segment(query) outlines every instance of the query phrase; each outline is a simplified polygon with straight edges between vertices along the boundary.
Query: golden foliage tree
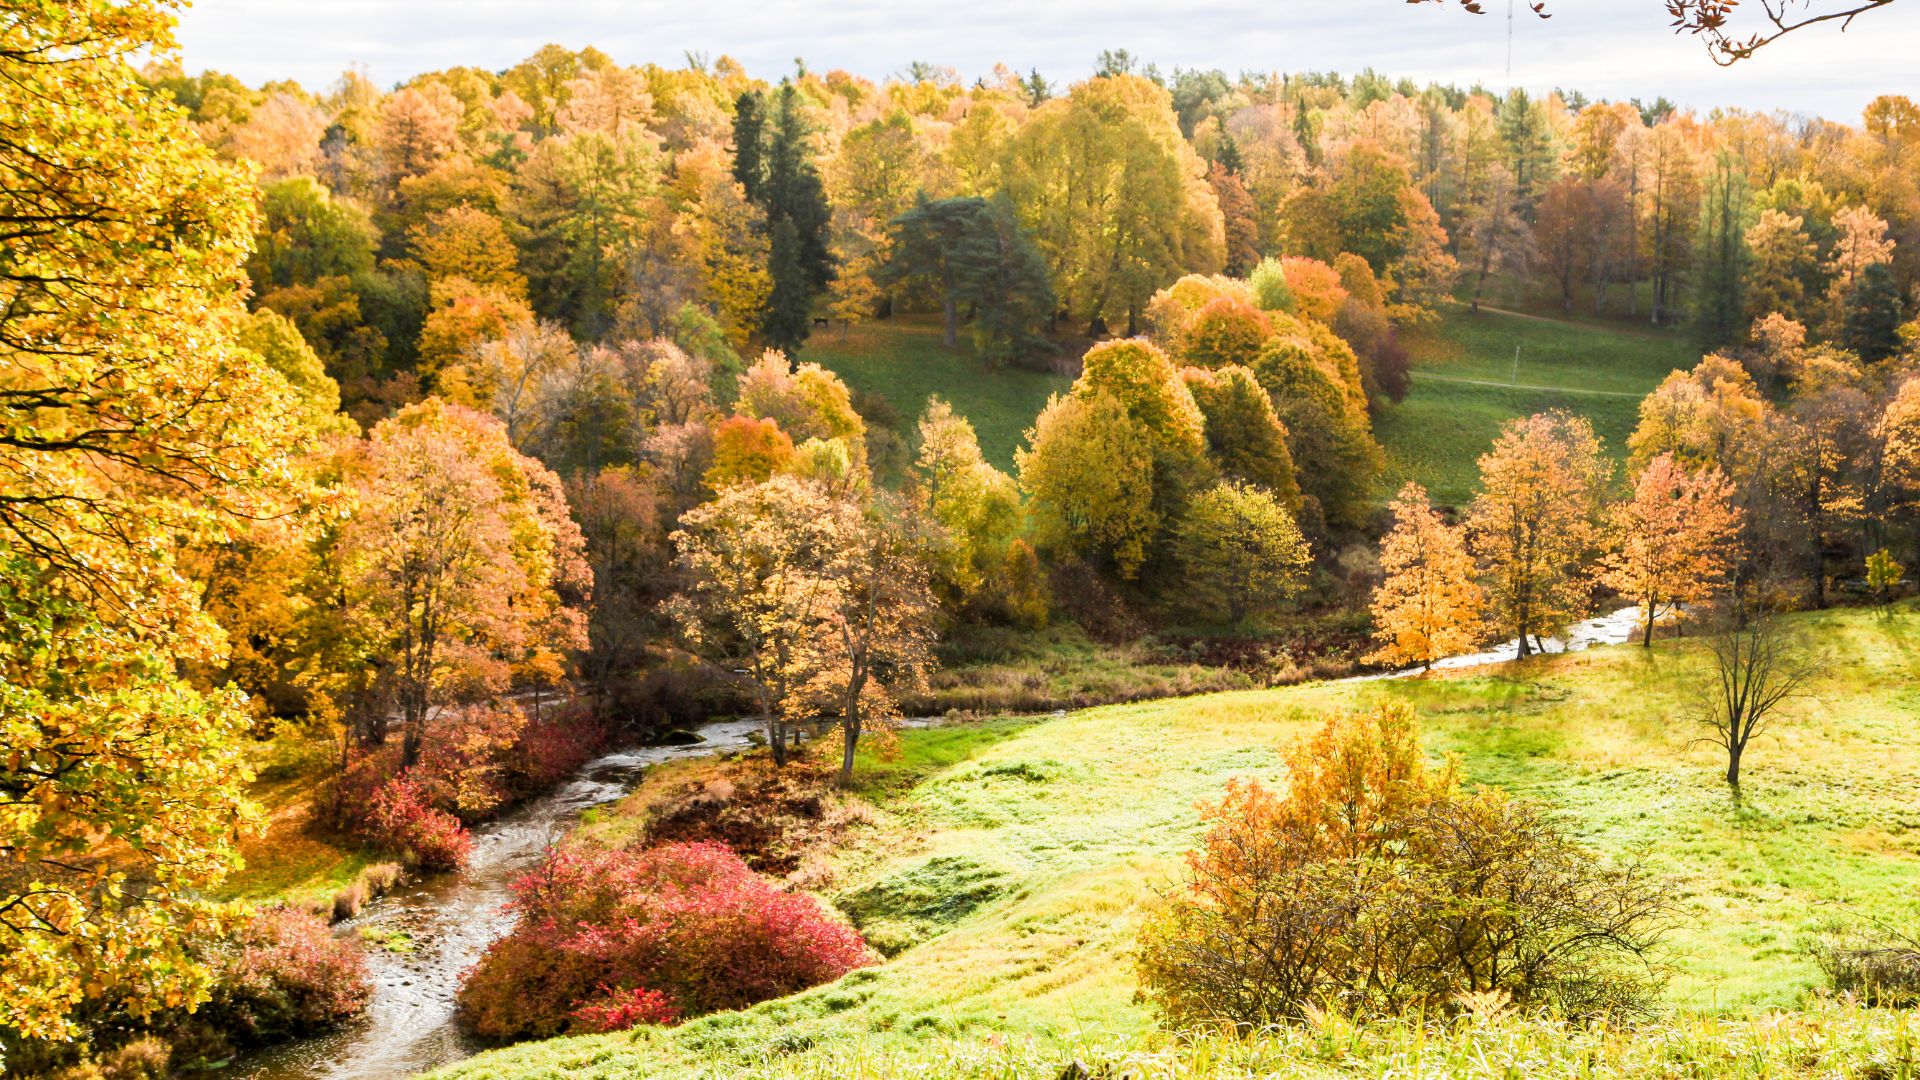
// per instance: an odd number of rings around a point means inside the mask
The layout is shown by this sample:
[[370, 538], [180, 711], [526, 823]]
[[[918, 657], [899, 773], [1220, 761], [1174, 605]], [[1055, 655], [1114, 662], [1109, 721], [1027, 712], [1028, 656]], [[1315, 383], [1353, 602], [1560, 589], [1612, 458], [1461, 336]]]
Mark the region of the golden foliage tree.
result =
[[1028, 434], [1028, 446], [1016, 454], [1021, 485], [1031, 497], [1040, 539], [1068, 551], [1108, 556], [1122, 577], [1136, 575], [1163, 520], [1153, 507], [1155, 443], [1152, 433], [1111, 393], [1104, 391], [1052, 398]]
[[179, 677], [183, 666], [218, 666], [225, 646], [176, 553], [236, 534], [245, 515], [280, 513], [289, 480], [284, 461], [303, 428], [285, 380], [237, 340], [255, 215], [247, 176], [215, 159], [174, 104], [144, 87], [127, 61], [173, 49], [170, 3], [23, 0], [0, 25], [0, 326], [0, 621], [7, 627], [0, 662], [0, 1024], [23, 1037], [67, 1038], [81, 1003], [114, 994], [136, 1015], [201, 999], [206, 971], [183, 946], [187, 932], [211, 925], [214, 910], [200, 900], [234, 863], [234, 834], [254, 820], [239, 740], [250, 720], [237, 691], [197, 692]]
[[1464, 528], [1447, 524], [1431, 506], [1425, 489], [1410, 481], [1390, 505], [1395, 524], [1381, 544], [1380, 567], [1385, 579], [1372, 596], [1372, 614], [1379, 648], [1365, 659], [1375, 663], [1432, 665], [1435, 661], [1471, 648], [1482, 636], [1483, 593], [1475, 580], [1475, 563], [1468, 550]]
[[1586, 561], [1598, 542], [1603, 490], [1610, 469], [1588, 420], [1556, 411], [1511, 421], [1479, 464], [1482, 488], [1468, 512], [1470, 542], [1484, 572], [1492, 620], [1517, 638], [1519, 656], [1529, 656], [1539, 635], [1558, 632], [1586, 612], [1588, 588]]
[[353, 476], [354, 509], [334, 552], [346, 614], [369, 650], [360, 661], [386, 671], [403, 721], [402, 768], [417, 762], [428, 722], [441, 708], [459, 699], [499, 693], [517, 681], [549, 684], [564, 674], [565, 655], [586, 645], [583, 609], [591, 589], [581, 533], [568, 511], [561, 483], [548, 469], [514, 450], [503, 425], [491, 417], [431, 397], [374, 427]]
[[1641, 471], [1631, 497], [1614, 506], [1609, 516], [1612, 546], [1602, 565], [1601, 581], [1645, 608], [1643, 646], [1651, 647], [1654, 625], [1663, 604], [1668, 607], [1705, 600], [1734, 567], [1741, 512], [1733, 505], [1733, 486], [1718, 469], [1687, 470], [1669, 453], [1658, 456]]

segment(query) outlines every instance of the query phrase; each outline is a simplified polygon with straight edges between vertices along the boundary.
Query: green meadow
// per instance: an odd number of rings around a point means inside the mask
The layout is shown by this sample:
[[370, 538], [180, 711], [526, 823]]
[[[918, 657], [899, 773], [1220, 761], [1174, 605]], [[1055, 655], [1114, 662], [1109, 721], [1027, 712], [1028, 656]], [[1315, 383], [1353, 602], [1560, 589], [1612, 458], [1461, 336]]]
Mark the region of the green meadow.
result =
[[[1856, 1008], [1760, 1022], [1766, 1010], [1807, 1007], [1820, 981], [1807, 944], [1824, 925], [1859, 911], [1909, 925], [1920, 912], [1920, 613], [1909, 606], [1890, 618], [1862, 610], [1798, 616], [1792, 622], [1823, 671], [1774, 736], [1749, 752], [1745, 798], [1736, 804], [1719, 778], [1723, 763], [1690, 723], [1705, 655], [1687, 640], [1601, 649], [1441, 678], [1353, 684], [1315, 684], [1092, 709], [1052, 719], [902, 732], [898, 758], [863, 762], [873, 820], [833, 857], [839, 873], [825, 894], [888, 956], [883, 963], [790, 998], [653, 1032], [561, 1040], [494, 1051], [438, 1074], [450, 1078], [920, 1075], [927, 1076], [1099, 1075], [1060, 1071], [1077, 1054], [1162, 1063], [1124, 1075], [1375, 1075], [1427, 1053], [1460, 1066], [1407, 1068], [1395, 1074], [1529, 1076], [1488, 1066], [1486, 1039], [1559, 1075], [1642, 1075], [1651, 1046], [1697, 1064], [1665, 1075], [1912, 1075], [1814, 1069], [1825, 1053], [1879, 1053], [1909, 1035], [1906, 1018]], [[1280, 751], [1332, 710], [1364, 707], [1386, 697], [1409, 700], [1421, 715], [1430, 756], [1457, 758], [1467, 783], [1497, 785], [1553, 806], [1582, 841], [1607, 856], [1640, 855], [1669, 879], [1688, 915], [1669, 941], [1666, 1018], [1643, 1033], [1588, 1047], [1586, 1034], [1532, 1021], [1500, 1022], [1459, 1044], [1404, 1028], [1349, 1029], [1338, 1018], [1257, 1040], [1170, 1043], [1136, 995], [1129, 957], [1138, 916], [1177, 876], [1200, 828], [1195, 804], [1215, 797], [1233, 776], [1280, 782]], [[1326, 1061], [1328, 1024], [1338, 1052]]]

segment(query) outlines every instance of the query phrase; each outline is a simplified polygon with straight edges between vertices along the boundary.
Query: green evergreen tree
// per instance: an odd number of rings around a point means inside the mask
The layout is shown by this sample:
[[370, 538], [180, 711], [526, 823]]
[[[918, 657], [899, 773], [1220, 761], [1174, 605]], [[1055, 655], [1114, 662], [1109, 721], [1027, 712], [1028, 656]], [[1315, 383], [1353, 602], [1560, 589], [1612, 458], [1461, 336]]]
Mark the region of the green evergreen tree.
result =
[[1749, 201], [1747, 179], [1738, 159], [1723, 150], [1716, 158], [1701, 208], [1701, 221], [1698, 237], [1698, 271], [1695, 288], [1696, 330], [1702, 346], [1710, 351], [1740, 338], [1747, 328], [1746, 291], [1750, 254], [1746, 239], [1746, 211]]
[[930, 282], [941, 298], [947, 347], [955, 347], [962, 311], [971, 312], [976, 350], [989, 365], [1020, 361], [1044, 352], [1049, 346], [1040, 330], [1052, 312], [1054, 300], [1044, 261], [1003, 197], [991, 201], [973, 196], [930, 201], [923, 196], [914, 208], [891, 222], [892, 254], [878, 279], [887, 286], [914, 279]]
[[765, 133], [765, 98], [759, 90], [744, 92], [736, 101], [733, 129], [734, 141], [734, 156], [733, 175], [751, 202], [761, 205], [765, 171], [764, 153]]
[[831, 209], [808, 140], [808, 132], [796, 89], [788, 82], [781, 87], [777, 103], [769, 112], [763, 98], [747, 104], [754, 95], [742, 95], [736, 111], [735, 175], [752, 201], [764, 211], [771, 243], [769, 272], [772, 282], [761, 332], [766, 344], [795, 356], [811, 331], [813, 302], [834, 280], [834, 261], [828, 245]]
[[1864, 268], [1848, 297], [1845, 327], [1845, 344], [1866, 362], [1878, 362], [1895, 354], [1901, 346], [1899, 331], [1902, 320], [1901, 297], [1890, 266], [1884, 263], [1876, 263]]

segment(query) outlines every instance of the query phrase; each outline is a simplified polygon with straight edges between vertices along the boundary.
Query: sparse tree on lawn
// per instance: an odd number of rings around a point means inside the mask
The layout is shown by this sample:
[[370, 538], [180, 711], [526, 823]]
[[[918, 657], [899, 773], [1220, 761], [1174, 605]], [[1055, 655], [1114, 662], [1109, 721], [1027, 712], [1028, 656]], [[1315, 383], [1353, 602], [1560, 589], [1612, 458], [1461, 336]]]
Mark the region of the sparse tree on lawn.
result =
[[1814, 670], [1775, 618], [1762, 612], [1731, 622], [1709, 639], [1711, 660], [1710, 679], [1699, 714], [1699, 721], [1708, 731], [1701, 739], [1727, 751], [1726, 779], [1736, 798], [1740, 795], [1740, 770], [1745, 752], [1756, 737], [1765, 733], [1781, 718], [1783, 707], [1803, 692]]

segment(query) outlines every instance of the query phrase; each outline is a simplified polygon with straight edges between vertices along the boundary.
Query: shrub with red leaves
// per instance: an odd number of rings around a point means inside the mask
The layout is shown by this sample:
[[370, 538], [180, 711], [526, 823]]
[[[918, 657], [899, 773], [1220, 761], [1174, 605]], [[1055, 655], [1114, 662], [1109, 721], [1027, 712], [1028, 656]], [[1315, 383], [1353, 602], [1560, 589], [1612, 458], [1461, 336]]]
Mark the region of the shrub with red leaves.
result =
[[471, 848], [472, 836], [457, 816], [433, 805], [425, 784], [415, 771], [410, 770], [387, 781], [373, 791], [367, 802], [363, 830], [370, 840], [383, 847], [409, 854], [420, 867], [431, 870], [449, 870], [463, 868]]
[[576, 1007], [571, 1014], [574, 1029], [598, 1033], [620, 1031], [643, 1025], [666, 1025], [678, 1022], [679, 1012], [662, 992], [640, 987], [619, 991], [602, 987], [602, 996]]
[[611, 733], [606, 724], [585, 707], [574, 705], [544, 711], [521, 727], [516, 742], [506, 754], [504, 765], [514, 790], [524, 795], [548, 789], [557, 785], [599, 754], [609, 744]]
[[750, 870], [734, 852], [719, 844], [695, 843], [616, 852], [576, 844], [557, 849], [513, 886], [520, 921], [513, 932], [493, 945], [469, 974], [459, 996], [462, 1018], [475, 1033], [495, 1039], [546, 1038], [569, 1031], [602, 1031], [747, 1006], [834, 979], [875, 959], [860, 936], [812, 896], [787, 892]]
[[251, 1043], [315, 1033], [347, 1021], [362, 1012], [373, 990], [366, 975], [364, 955], [355, 941], [334, 935], [325, 921], [312, 913], [287, 907], [263, 907], [231, 937], [216, 946], [210, 999], [201, 1009], [199, 1019], [236, 1040]]

